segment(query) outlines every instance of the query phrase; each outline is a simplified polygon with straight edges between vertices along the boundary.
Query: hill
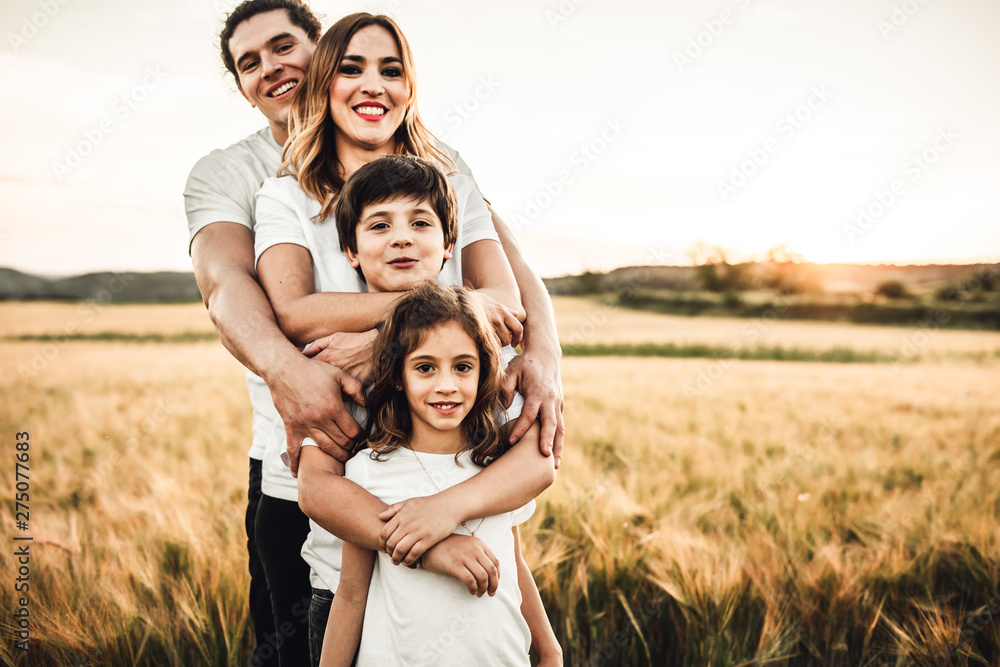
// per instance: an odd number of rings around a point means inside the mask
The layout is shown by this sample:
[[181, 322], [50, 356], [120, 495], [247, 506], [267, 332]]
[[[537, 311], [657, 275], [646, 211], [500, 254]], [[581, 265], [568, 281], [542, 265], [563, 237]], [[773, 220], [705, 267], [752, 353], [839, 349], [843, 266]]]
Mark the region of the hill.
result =
[[25, 273], [10, 268], [0, 268], [0, 300], [31, 300], [76, 301], [95, 300], [99, 302], [134, 303], [163, 303], [201, 301], [201, 295], [193, 274], [181, 272], [124, 273], [101, 272], [63, 278], [48, 278]]

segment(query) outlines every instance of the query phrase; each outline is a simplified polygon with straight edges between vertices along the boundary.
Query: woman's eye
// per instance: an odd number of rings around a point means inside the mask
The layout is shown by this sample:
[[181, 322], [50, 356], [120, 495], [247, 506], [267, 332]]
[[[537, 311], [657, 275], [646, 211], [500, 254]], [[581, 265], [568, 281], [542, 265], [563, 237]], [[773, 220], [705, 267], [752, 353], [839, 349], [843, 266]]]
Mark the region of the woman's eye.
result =
[[393, 67], [383, 69], [383, 76], [390, 78], [397, 78], [402, 76], [402, 72], [400, 69]]
[[339, 70], [339, 74], [350, 75], [356, 75], [361, 73], [361, 69], [355, 65], [343, 65]]

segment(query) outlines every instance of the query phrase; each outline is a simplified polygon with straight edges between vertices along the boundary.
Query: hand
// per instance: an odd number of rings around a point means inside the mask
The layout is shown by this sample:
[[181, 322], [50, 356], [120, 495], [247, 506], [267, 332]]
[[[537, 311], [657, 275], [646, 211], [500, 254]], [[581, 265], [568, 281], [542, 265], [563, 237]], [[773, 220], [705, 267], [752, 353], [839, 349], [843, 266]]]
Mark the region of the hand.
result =
[[487, 317], [503, 346], [509, 345], [516, 346], [520, 344], [523, 336], [523, 326], [518, 318], [518, 311], [510, 308], [499, 302], [483, 292], [473, 291], [472, 294], [479, 299], [485, 310]]
[[364, 406], [364, 394], [361, 382], [338, 368], [300, 357], [302, 363], [271, 375], [268, 384], [275, 406], [285, 425], [287, 454], [293, 476], [297, 476], [299, 452], [303, 439], [310, 436], [323, 451], [342, 462], [347, 462], [353, 450], [354, 441], [363, 431], [344, 406], [344, 394]]
[[565, 434], [562, 412], [564, 408], [558, 358], [553, 355], [537, 355], [527, 350], [511, 361], [507, 368], [507, 374], [501, 396], [504, 406], [509, 408], [516, 388], [524, 395], [524, 404], [521, 413], [510, 434], [510, 443], [516, 443], [525, 434], [538, 416], [541, 423], [540, 450], [544, 456], [554, 455], [556, 469], [560, 466]]
[[329, 335], [312, 342], [304, 349], [304, 354], [311, 358], [317, 359], [342, 370], [357, 378], [363, 383], [369, 382], [373, 370], [372, 357], [372, 345], [379, 331], [373, 329], [367, 332], [357, 333], [348, 333], [342, 332]]
[[379, 549], [390, 556], [394, 564], [404, 564], [408, 566], [415, 562], [430, 548], [451, 534], [461, 521], [452, 515], [448, 506], [438, 507], [437, 495], [433, 496], [412, 498], [392, 505], [379, 515], [379, 519], [386, 522], [379, 536]]
[[423, 555], [422, 566], [427, 570], [456, 577], [460, 581], [466, 586], [470, 594], [480, 597], [487, 592], [491, 597], [496, 594], [499, 578], [499, 561], [490, 549], [479, 539], [471, 536], [452, 534], [430, 549]]

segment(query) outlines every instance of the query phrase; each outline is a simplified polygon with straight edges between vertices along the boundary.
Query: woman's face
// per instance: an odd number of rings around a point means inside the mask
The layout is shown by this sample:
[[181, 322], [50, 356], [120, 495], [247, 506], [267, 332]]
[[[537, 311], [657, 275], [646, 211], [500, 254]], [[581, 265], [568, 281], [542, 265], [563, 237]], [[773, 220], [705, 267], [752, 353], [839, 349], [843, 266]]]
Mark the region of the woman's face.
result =
[[382, 27], [373, 25], [359, 30], [351, 40], [331, 85], [329, 93], [329, 108], [335, 127], [335, 135], [338, 152], [351, 147], [373, 150], [389, 147], [395, 132], [402, 122], [406, 112], [409, 93], [400, 52], [392, 35]]

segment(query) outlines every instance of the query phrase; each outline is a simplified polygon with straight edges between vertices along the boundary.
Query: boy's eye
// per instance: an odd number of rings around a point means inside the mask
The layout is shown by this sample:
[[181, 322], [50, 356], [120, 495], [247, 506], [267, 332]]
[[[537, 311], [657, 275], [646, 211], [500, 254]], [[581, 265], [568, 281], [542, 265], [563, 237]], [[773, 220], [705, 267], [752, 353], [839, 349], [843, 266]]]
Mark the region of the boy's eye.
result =
[[416, 226], [421, 227], [427, 227], [432, 226], [430, 222], [426, 220], [417, 220], [412, 223]]
[[384, 222], [378, 222], [373, 224], [370, 228], [372, 231], [386, 229], [390, 226]]

